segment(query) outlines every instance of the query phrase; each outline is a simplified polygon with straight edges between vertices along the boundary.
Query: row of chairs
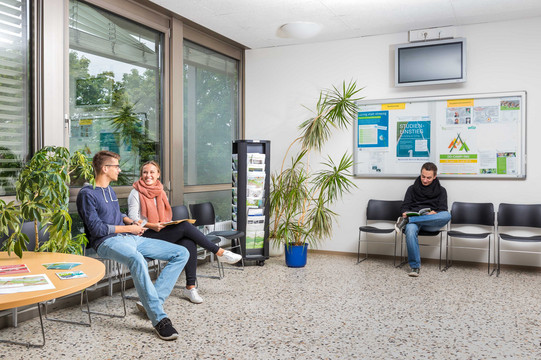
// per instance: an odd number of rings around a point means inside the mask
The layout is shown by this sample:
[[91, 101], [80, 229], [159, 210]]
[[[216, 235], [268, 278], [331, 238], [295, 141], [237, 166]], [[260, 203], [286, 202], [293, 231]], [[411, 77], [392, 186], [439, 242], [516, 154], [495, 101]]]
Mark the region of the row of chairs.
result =
[[[444, 271], [452, 266], [452, 249], [487, 250], [487, 258], [488, 274], [492, 275], [495, 271], [499, 276], [501, 267], [501, 252], [536, 253], [541, 253], [532, 251], [506, 250], [501, 250], [501, 241], [530, 243], [541, 242], [541, 235], [513, 235], [509, 232], [516, 228], [541, 228], [541, 204], [513, 204], [503, 203], [499, 205], [497, 215], [495, 217], [494, 204], [488, 203], [454, 202], [451, 209], [451, 219], [448, 227], [436, 232], [421, 231], [418, 236], [439, 236], [440, 240], [439, 247], [440, 252], [439, 263], [440, 270]], [[389, 222], [394, 223], [401, 215], [401, 200], [394, 201], [380, 200], [369, 200], [367, 207], [365, 225], [359, 227], [359, 234], [357, 264], [368, 258], [368, 243], [390, 244], [394, 245], [394, 267], [403, 266], [403, 261], [397, 265], [397, 245], [400, 240], [400, 258], [403, 258], [403, 233], [398, 235], [393, 227], [387, 227], [375, 226], [376, 223]], [[453, 246], [452, 238], [458, 238], [476, 240], [487, 240], [487, 246], [484, 248], [460, 246]], [[394, 234], [394, 243], [378, 241], [369, 241], [366, 235], [363, 241], [362, 233], [369, 234]], [[443, 233], [446, 233], [445, 254], [445, 266], [442, 270], [442, 251]], [[361, 259], [361, 246], [362, 242], [366, 243], [365, 257]], [[494, 252], [494, 266], [491, 272], [491, 248]], [[419, 244], [423, 246], [434, 246], [429, 244]], [[475, 230], [469, 229], [476, 226]]]

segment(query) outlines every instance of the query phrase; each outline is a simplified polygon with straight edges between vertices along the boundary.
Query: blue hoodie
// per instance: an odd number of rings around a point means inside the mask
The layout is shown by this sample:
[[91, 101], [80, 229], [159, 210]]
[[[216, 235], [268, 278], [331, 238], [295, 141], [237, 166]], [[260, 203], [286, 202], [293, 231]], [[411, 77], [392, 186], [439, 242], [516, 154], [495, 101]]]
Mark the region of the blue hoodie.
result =
[[111, 186], [104, 188], [96, 186], [95, 188], [88, 184], [85, 185], [78, 194], [76, 203], [79, 215], [83, 221], [85, 232], [89, 240], [89, 245], [97, 250], [100, 244], [108, 238], [115, 236], [115, 226], [120, 225], [125, 225], [123, 219], [126, 215], [120, 212], [117, 196]]

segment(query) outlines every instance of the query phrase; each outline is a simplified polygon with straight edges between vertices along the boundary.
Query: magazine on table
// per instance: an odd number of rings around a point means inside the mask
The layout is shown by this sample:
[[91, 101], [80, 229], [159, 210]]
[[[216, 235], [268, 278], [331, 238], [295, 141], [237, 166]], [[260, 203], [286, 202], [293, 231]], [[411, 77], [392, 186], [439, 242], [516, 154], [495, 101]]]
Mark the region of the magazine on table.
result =
[[71, 272], [60, 272], [55, 274], [62, 280], [72, 279], [79, 278], [83, 278], [88, 276], [83, 272], [81, 271], [75, 271]]
[[75, 262], [57, 262], [55, 263], [51, 263], [41, 264], [48, 270], [69, 270], [79, 265], [81, 265], [81, 263]]
[[30, 272], [26, 264], [18, 264], [14, 265], [0, 265], [0, 275], [8, 275], [22, 273], [28, 273]]
[[35, 275], [9, 276], [4, 277], [0, 277], [0, 294], [9, 294], [42, 290], [50, 289], [54, 289], [55, 287], [47, 276], [46, 274], [39, 274]]

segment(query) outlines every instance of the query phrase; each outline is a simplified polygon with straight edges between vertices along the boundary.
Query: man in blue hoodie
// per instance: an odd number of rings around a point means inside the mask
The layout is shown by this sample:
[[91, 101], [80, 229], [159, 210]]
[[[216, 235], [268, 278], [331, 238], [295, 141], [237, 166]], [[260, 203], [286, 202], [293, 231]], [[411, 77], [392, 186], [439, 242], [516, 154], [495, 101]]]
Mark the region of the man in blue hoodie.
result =
[[[89, 239], [89, 243], [96, 251], [100, 257], [113, 260], [125, 265], [129, 268], [138, 294], [145, 311], [160, 338], [166, 340], [174, 340], [178, 338], [178, 333], [165, 313], [163, 307], [163, 303], [172, 290], [189, 257], [188, 249], [169, 242], [142, 237], [144, 229], [120, 211], [118, 200], [114, 191], [109, 184], [117, 180], [120, 172], [119, 155], [109, 151], [101, 151], [94, 155], [92, 164], [95, 172], [95, 188], [88, 185], [82, 188], [77, 197], [77, 204], [78, 212], [84, 223], [85, 232]], [[160, 274], [154, 285], [148, 273], [148, 266], [145, 257], [168, 262]]]

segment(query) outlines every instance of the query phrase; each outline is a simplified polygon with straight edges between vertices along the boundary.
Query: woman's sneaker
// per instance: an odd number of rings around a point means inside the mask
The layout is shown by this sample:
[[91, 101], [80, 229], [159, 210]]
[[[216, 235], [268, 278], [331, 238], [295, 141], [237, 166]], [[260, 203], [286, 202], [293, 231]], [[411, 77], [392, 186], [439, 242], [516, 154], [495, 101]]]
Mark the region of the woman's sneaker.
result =
[[191, 289], [189, 289], [183, 288], [182, 291], [184, 297], [188, 298], [190, 302], [194, 303], [199, 304], [203, 302], [203, 300], [199, 294], [198, 293], [197, 289], [195, 287]]
[[171, 322], [169, 318], [168, 319], [167, 317], [162, 319], [159, 323], [154, 326], [155, 330], [160, 338], [164, 340], [176, 340], [178, 337], [178, 333], [174, 327], [173, 327]]
[[223, 252], [222, 256], [217, 256], [219, 262], [222, 262], [230, 264], [234, 264], [241, 260], [242, 258], [243, 257], [239, 254], [237, 254], [227, 250], [224, 250], [224, 254]]

